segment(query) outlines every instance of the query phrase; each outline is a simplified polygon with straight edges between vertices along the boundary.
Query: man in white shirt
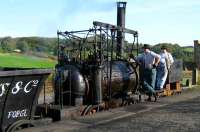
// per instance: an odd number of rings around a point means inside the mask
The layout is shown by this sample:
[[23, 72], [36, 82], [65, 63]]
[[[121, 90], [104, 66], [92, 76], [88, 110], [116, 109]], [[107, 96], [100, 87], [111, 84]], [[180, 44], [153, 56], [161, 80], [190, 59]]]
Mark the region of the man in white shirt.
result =
[[155, 102], [157, 99], [155, 89], [156, 73], [156, 68], [160, 60], [160, 55], [159, 55], [154, 52], [150, 50], [150, 46], [146, 44], [145, 43], [143, 47], [144, 53], [137, 57], [137, 61], [140, 65], [141, 69], [140, 71], [142, 73], [140, 74], [141, 78], [140, 78], [144, 89], [148, 91], [149, 97], [148, 99], [150, 102], [152, 94], [155, 98]]
[[173, 64], [174, 60], [171, 54], [167, 51], [167, 47], [163, 45], [161, 48], [161, 52], [160, 55], [161, 57], [160, 62], [157, 68], [156, 86], [156, 90], [163, 90], [163, 88], [165, 84], [167, 78], [168, 72], [170, 68], [171, 65]]

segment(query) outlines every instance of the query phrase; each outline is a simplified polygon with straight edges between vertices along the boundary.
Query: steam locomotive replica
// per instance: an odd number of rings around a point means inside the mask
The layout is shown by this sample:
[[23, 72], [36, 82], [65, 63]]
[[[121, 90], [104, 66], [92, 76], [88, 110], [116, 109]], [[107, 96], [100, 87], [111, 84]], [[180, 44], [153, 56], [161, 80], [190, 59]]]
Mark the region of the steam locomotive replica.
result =
[[[55, 103], [63, 105], [70, 105], [74, 106], [81, 105], [89, 105], [89, 107], [96, 107], [95, 110], [99, 110], [101, 106], [108, 104], [110, 105], [112, 99], [116, 98], [116, 99], [120, 98], [124, 100], [129, 96], [135, 95], [137, 92], [138, 79], [139, 77], [136, 68], [130, 65], [128, 61], [124, 58], [123, 54], [124, 42], [125, 34], [129, 34], [133, 36], [135, 42], [132, 44], [138, 45], [138, 32], [130, 29], [125, 28], [125, 7], [126, 3], [118, 3], [118, 25], [113, 25], [96, 21], [93, 22], [93, 28], [88, 30], [58, 32], [59, 50], [58, 58], [59, 62], [56, 68], [56, 76], [57, 80], [55, 82]], [[82, 114], [83, 116], [95, 108], [86, 108]], [[63, 42], [63, 36], [67, 43]]]
[[[80, 110], [80, 115], [86, 115], [103, 109], [107, 109], [134, 103], [140, 102], [145, 92], [142, 87], [140, 80], [140, 69], [136, 61], [131, 63], [128, 60], [127, 55], [132, 54], [138, 56], [139, 52], [138, 35], [137, 31], [125, 28], [125, 14], [126, 2], [117, 2], [117, 25], [114, 25], [97, 21], [93, 21], [93, 27], [87, 30], [58, 32], [58, 64], [56, 65], [55, 96], [55, 104], [62, 106], [86, 106]], [[165, 90], [159, 94], [168, 96], [174, 93], [180, 93], [181, 91], [180, 83], [182, 68], [182, 61], [176, 60], [170, 69], [168, 81]], [[125, 34], [132, 36], [133, 44], [132, 42], [131, 48], [128, 53], [124, 52], [125, 46]]]
[[[130, 29], [125, 28], [125, 16], [126, 2], [117, 2], [117, 25], [110, 24], [96, 21], [93, 22], [93, 27], [88, 30], [57, 32], [58, 38], [58, 63], [55, 68], [54, 91], [55, 98], [53, 103], [37, 105], [36, 101], [42, 88], [45, 78], [52, 72], [49, 70], [29, 70], [25, 72], [22, 70], [9, 73], [10, 74], [4, 73], [6, 77], [1, 80], [2, 84], [0, 86], [2, 89], [0, 92], [0, 131], [4, 132], [5, 131], [11, 132], [24, 127], [34, 126], [35, 115], [41, 119], [49, 117], [56, 121], [61, 120], [64, 118], [69, 118], [73, 115], [83, 116], [103, 110], [140, 102], [143, 94], [140, 80], [139, 67], [136, 62], [130, 63], [127, 59], [128, 54], [134, 54], [136, 57], [139, 53], [138, 32]], [[174, 91], [179, 93], [181, 90], [180, 83], [182, 68], [182, 61], [175, 61], [171, 68], [169, 75], [169, 79], [166, 85], [163, 95], [171, 95]], [[125, 34], [129, 34], [133, 39], [132, 47], [129, 51], [129, 53], [124, 52], [125, 46]], [[11, 78], [11, 73], [13, 73], [14, 79]], [[12, 82], [8, 84], [5, 80]], [[5, 96], [1, 96], [2, 92]]]

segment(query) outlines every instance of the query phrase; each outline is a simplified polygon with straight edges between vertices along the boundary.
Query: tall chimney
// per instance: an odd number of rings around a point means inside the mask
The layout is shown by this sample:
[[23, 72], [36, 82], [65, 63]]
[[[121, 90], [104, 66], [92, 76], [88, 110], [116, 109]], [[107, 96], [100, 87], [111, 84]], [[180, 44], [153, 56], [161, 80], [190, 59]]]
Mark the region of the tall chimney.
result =
[[[125, 14], [126, 6], [126, 2], [117, 2], [117, 26], [119, 26], [125, 28]], [[120, 31], [118, 31], [117, 34], [117, 55], [120, 59], [123, 54], [124, 44], [125, 34]]]

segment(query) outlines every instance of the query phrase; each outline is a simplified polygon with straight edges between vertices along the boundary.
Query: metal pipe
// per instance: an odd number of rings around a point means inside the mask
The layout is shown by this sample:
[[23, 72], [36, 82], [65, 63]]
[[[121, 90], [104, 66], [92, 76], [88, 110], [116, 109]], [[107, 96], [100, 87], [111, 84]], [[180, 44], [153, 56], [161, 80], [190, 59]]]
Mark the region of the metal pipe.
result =
[[96, 21], [95, 22], [94, 20], [93, 25], [96, 26], [102, 27], [109, 30], [116, 30], [121, 31], [125, 33], [134, 34], [132, 35], [139, 33], [137, 31], [123, 27], [115, 25], [114, 25], [107, 23]]
[[57, 47], [58, 51], [57, 52], [57, 58], [58, 64], [60, 64], [59, 60], [60, 56], [59, 53], [60, 55], [60, 46], [59, 35], [59, 31], [57, 31], [57, 44], [58, 42]]
[[139, 53], [139, 46], [138, 37], [138, 33], [137, 36], [137, 57]]
[[115, 31], [111, 31], [112, 38], [111, 42], [112, 40], [111, 49], [111, 54], [110, 67], [110, 72], [109, 76], [110, 74], [109, 79], [109, 103], [112, 103], [110, 102], [112, 98], [112, 93], [111, 95], [112, 91], [112, 85], [111, 87], [112, 83], [111, 85], [112, 75], [112, 68], [113, 54], [113, 48], [115, 36]]
[[[126, 2], [117, 2], [117, 26], [124, 28], [125, 28], [125, 14], [126, 6]], [[121, 31], [117, 31], [117, 51], [116, 53], [117, 57], [121, 58], [123, 54], [124, 44], [125, 35], [124, 32]]]
[[102, 103], [102, 98], [103, 100], [102, 95], [102, 66], [97, 66], [99, 67], [95, 68], [94, 77], [94, 87], [95, 85], [94, 94], [95, 94], [94, 99], [94, 104], [98, 104]]

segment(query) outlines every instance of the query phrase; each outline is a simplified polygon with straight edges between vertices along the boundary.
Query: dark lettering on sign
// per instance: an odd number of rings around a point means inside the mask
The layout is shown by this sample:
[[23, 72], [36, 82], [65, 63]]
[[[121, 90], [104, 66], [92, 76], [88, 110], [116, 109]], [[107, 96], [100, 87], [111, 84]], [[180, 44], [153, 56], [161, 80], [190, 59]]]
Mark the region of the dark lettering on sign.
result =
[[[21, 81], [16, 82], [16, 83], [13, 88], [10, 89], [12, 89], [11, 92], [14, 96], [15, 95], [21, 90], [22, 90], [26, 93], [32, 92], [31, 91], [33, 87], [37, 87], [37, 86], [39, 82], [38, 80], [32, 80], [30, 81], [25, 84], [23, 83], [25, 82]], [[2, 97], [5, 93], [6, 89], [9, 87], [10, 83], [4, 83], [0, 84], [0, 97]]]

